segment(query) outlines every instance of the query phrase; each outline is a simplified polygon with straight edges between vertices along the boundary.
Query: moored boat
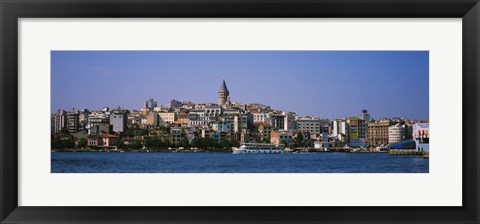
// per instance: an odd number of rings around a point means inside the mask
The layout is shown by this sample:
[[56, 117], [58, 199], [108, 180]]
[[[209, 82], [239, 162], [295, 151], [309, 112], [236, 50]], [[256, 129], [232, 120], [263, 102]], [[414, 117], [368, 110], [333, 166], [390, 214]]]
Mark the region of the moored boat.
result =
[[280, 154], [285, 152], [284, 149], [284, 145], [269, 144], [259, 143], [246, 143], [237, 148], [232, 148], [233, 154]]

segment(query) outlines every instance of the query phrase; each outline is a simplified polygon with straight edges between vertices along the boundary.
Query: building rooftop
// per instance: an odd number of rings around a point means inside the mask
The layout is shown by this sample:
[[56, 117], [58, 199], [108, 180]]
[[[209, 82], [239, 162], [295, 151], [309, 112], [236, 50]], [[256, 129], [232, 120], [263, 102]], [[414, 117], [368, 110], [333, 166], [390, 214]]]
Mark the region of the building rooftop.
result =
[[226, 80], [223, 80], [221, 85], [220, 90], [228, 91], [225, 81]]

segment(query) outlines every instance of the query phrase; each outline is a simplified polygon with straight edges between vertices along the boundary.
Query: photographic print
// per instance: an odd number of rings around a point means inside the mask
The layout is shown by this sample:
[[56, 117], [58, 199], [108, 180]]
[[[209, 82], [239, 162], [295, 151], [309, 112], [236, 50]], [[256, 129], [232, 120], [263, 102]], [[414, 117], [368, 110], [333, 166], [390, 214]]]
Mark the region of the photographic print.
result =
[[429, 51], [51, 51], [51, 173], [429, 173]]

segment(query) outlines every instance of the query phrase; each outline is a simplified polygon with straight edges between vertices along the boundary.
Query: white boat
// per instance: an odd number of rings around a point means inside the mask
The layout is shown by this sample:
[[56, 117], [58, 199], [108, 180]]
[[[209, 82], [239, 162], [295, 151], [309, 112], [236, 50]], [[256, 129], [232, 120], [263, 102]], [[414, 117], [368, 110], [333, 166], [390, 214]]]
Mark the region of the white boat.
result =
[[255, 143], [246, 143], [237, 148], [233, 148], [233, 154], [280, 154], [285, 152], [284, 149], [284, 145], [269, 144]]

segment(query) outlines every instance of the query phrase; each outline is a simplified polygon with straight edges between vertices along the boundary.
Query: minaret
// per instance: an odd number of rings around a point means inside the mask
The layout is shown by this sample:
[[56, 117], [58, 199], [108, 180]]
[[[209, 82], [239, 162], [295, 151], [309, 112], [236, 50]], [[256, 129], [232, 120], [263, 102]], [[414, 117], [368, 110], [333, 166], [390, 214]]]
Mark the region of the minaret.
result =
[[220, 88], [218, 92], [218, 102], [219, 106], [225, 106], [226, 102], [227, 104], [227, 99], [229, 99], [229, 92], [226, 85], [225, 80], [223, 80], [223, 81]]

